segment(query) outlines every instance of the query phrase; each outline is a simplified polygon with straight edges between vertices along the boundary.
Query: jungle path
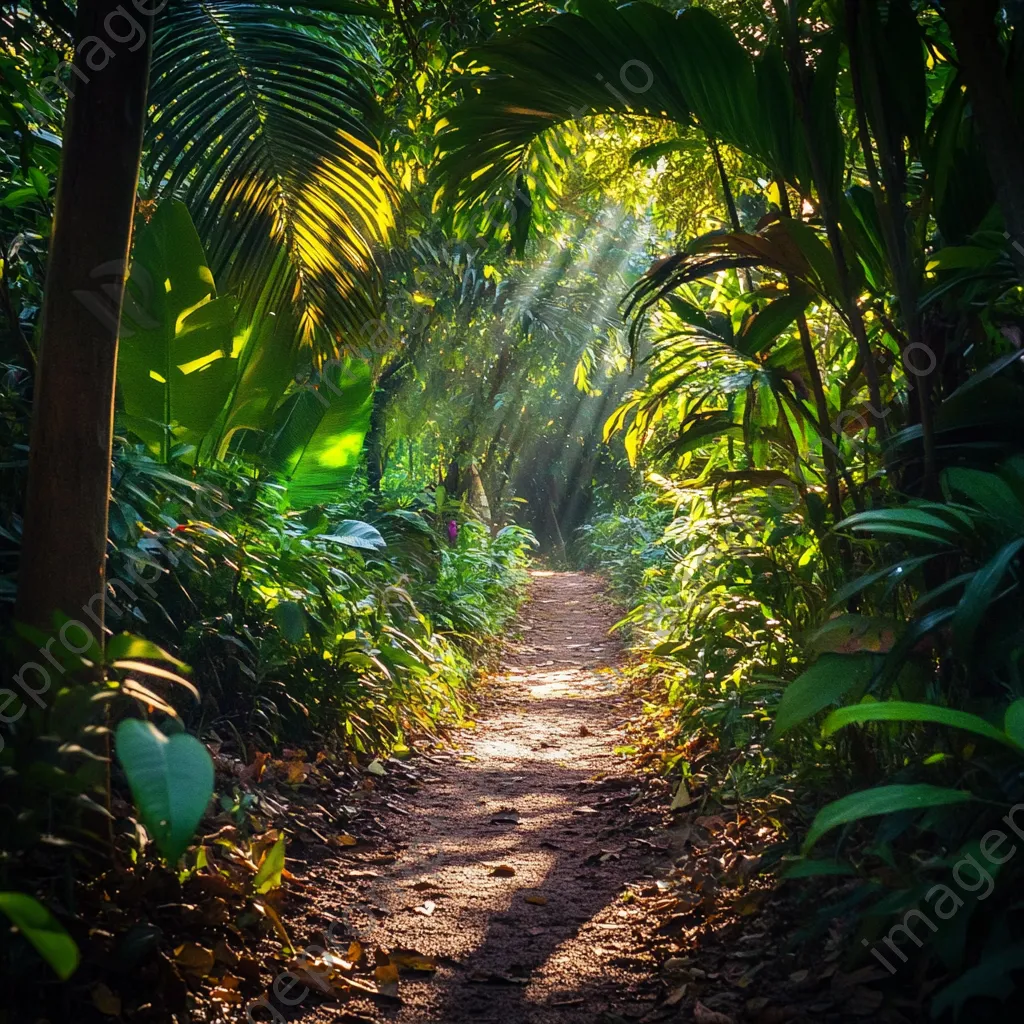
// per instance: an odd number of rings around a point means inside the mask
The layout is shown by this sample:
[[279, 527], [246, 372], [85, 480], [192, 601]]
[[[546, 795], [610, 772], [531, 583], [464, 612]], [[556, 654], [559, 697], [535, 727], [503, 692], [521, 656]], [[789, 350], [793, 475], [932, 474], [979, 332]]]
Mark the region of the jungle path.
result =
[[[636, 782], [615, 750], [628, 703], [616, 667], [622, 656], [621, 643], [607, 632], [619, 615], [603, 596], [601, 580], [584, 574], [534, 571], [529, 599], [496, 679], [486, 688], [476, 728], [463, 732], [458, 756], [409, 763], [419, 773], [414, 792], [385, 818], [387, 865], [355, 878], [361, 896], [356, 907], [339, 893], [336, 910], [366, 947], [413, 950], [438, 961], [435, 974], [401, 974], [399, 1005], [353, 1001], [340, 1011], [340, 1020], [367, 1019], [407, 1024], [592, 1024], [602, 1021], [638, 1020], [656, 1007], [657, 966], [637, 950], [630, 931], [637, 911], [620, 900], [626, 883], [635, 882], [665, 856], [652, 841], [656, 830], [632, 804]], [[337, 1010], [324, 1013], [323, 1020], [338, 1020]]]

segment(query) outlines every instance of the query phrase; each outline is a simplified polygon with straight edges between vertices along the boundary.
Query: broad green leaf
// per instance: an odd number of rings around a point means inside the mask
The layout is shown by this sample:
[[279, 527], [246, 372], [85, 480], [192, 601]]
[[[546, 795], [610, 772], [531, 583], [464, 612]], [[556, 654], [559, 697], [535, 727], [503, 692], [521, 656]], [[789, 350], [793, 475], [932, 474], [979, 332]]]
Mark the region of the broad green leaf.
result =
[[883, 653], [891, 648], [895, 639], [897, 624], [891, 620], [877, 617], [864, 616], [850, 613], [836, 616], [811, 632], [803, 644], [809, 653], [831, 652], [842, 654], [851, 654], [861, 652]]
[[798, 677], [788, 684], [777, 709], [773, 731], [776, 736], [781, 735], [810, 718], [815, 714], [837, 701], [853, 688], [865, 686], [870, 680], [877, 660], [872, 654], [845, 655], [828, 653], [823, 655]]
[[[925, 43], [921, 26], [909, 0], [889, 0], [884, 25], [879, 24], [875, 39], [881, 52], [870, 57], [878, 62], [882, 102], [888, 104], [897, 131], [916, 144], [922, 139], [928, 103], [926, 76]], [[881, 18], [883, 5], [865, 5], [870, 16]]]
[[52, 968], [61, 980], [67, 980], [75, 971], [79, 962], [79, 950], [73, 939], [45, 906], [31, 896], [16, 892], [0, 892], [0, 909], [20, 931]]
[[128, 718], [118, 726], [115, 739], [116, 753], [127, 777], [140, 818], [168, 863], [174, 866], [188, 846], [213, 794], [214, 772], [212, 760], [204, 745], [192, 735], [182, 733], [167, 737], [150, 723]]
[[834, 592], [829, 601], [826, 610], [831, 610], [845, 603], [852, 597], [876, 583], [884, 579], [888, 579], [891, 585], [909, 577], [911, 572], [936, 556], [932, 555], [925, 555], [905, 560], [857, 578], [849, 582]]
[[998, 521], [1004, 522], [1018, 532], [1024, 532], [1024, 504], [1003, 476], [967, 467], [951, 467], [942, 473], [942, 483], [949, 493], [959, 495]]
[[273, 618], [285, 639], [292, 643], [299, 643], [308, 631], [308, 626], [305, 613], [300, 605], [293, 601], [283, 601], [276, 605], [272, 611]]
[[244, 343], [236, 361], [238, 369], [231, 395], [205, 441], [203, 453], [204, 457], [214, 456], [223, 459], [235, 434], [244, 429], [262, 432], [270, 428], [275, 411], [295, 373], [298, 354], [298, 324], [291, 314], [261, 313], [242, 333]]
[[869, 531], [882, 534], [886, 533], [929, 540], [934, 543], [951, 544], [959, 532], [948, 522], [937, 515], [915, 508], [892, 508], [867, 511], [850, 516], [837, 526], [836, 528]]
[[951, 623], [954, 642], [962, 653], [969, 654], [974, 646], [975, 635], [997, 593], [1008, 570], [1024, 545], [1024, 538], [1019, 538], [1007, 544], [987, 563], [976, 571], [965, 588]]
[[788, 866], [782, 873], [782, 877], [786, 879], [795, 879], [826, 876], [851, 876], [857, 874], [852, 866], [846, 863], [829, 859], [816, 860], [808, 859], [801, 859]]
[[[987, 1001], [995, 1000], [1004, 1002], [1020, 990], [1013, 980], [1013, 974], [1024, 967], [1024, 943], [1016, 943], [1005, 948], [986, 953], [977, 965], [966, 970], [955, 980], [937, 993], [931, 1003], [932, 1019], [937, 1019], [951, 1009], [954, 1013], [954, 1019], [958, 1019], [960, 1012], [969, 1000], [977, 998]], [[1009, 1009], [1010, 1016], [1003, 1019], [1016, 1019], [1020, 1015]]]
[[1004, 728], [1006, 733], [1015, 744], [1024, 750], [1024, 699], [1018, 699], [1007, 708], [1004, 721]]
[[977, 269], [987, 267], [998, 260], [1001, 255], [998, 250], [974, 246], [946, 246], [938, 251], [928, 264], [928, 270]]
[[257, 873], [253, 879], [253, 888], [256, 893], [263, 894], [273, 889], [280, 887], [285, 863], [285, 840], [282, 835], [265, 853]]
[[979, 716], [965, 712], [926, 703], [899, 701], [886, 701], [860, 704], [840, 708], [832, 712], [823, 724], [823, 734], [827, 736], [849, 725], [873, 721], [908, 722], [931, 722], [965, 730], [1012, 747], [1018, 746], [1009, 736]]
[[820, 52], [816, 57], [810, 77], [808, 104], [809, 127], [812, 138], [810, 146], [817, 149], [822, 181], [817, 174], [815, 183], [819, 190], [827, 191], [835, 202], [840, 197], [844, 170], [845, 142], [837, 111], [836, 95], [839, 54], [842, 39], [837, 31], [821, 35]]
[[121, 633], [109, 639], [106, 644], [105, 653], [106, 659], [111, 662], [122, 659], [148, 659], [167, 662], [187, 672], [189, 666], [152, 642], [141, 637], [127, 633]]
[[344, 496], [362, 457], [364, 439], [369, 426], [372, 403], [371, 375], [369, 365], [363, 361], [348, 360], [327, 366], [316, 386], [311, 385], [287, 401], [280, 409], [279, 422], [267, 454], [268, 465], [282, 478], [291, 505], [300, 508], [337, 501]]
[[198, 689], [187, 679], [162, 667], [130, 659], [120, 659], [111, 663], [112, 667], [120, 669], [157, 677], [176, 684], [188, 690], [198, 703], [200, 697]]
[[785, 333], [808, 306], [809, 294], [787, 294], [773, 301], [749, 320], [741, 333], [736, 339], [736, 348], [745, 355], [760, 355]]
[[794, 243], [812, 270], [818, 290], [834, 304], [841, 304], [842, 289], [833, 255], [831, 251], [811, 226], [802, 221], [793, 219], [784, 219], [778, 227], [786, 238]]
[[148, 224], [141, 228], [134, 247], [132, 267], [126, 294], [118, 354], [118, 383], [127, 426], [163, 461], [167, 461], [175, 444], [199, 445], [223, 408], [236, 374], [236, 362], [232, 357], [235, 315], [234, 299], [218, 298], [203, 249], [186, 207], [175, 199], [160, 203]]
[[903, 811], [958, 804], [974, 799], [972, 794], [968, 792], [922, 784], [897, 784], [853, 793], [827, 805], [819, 811], [801, 849], [804, 854], [827, 832], [841, 825], [869, 817]]
[[359, 520], [342, 520], [337, 526], [328, 533], [321, 535], [322, 539], [339, 543], [345, 546], [367, 550], [379, 550], [386, 547], [386, 542], [378, 530], [370, 524]]

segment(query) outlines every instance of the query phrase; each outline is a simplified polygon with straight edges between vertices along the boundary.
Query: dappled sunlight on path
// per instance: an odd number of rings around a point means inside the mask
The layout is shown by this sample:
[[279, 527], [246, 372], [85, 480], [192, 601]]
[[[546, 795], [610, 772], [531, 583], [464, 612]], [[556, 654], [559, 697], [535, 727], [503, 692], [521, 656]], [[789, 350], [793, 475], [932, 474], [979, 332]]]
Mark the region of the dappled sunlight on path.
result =
[[630, 925], [619, 898], [626, 884], [647, 873], [650, 845], [636, 838], [653, 830], [630, 808], [632, 779], [614, 752], [626, 706], [617, 665], [622, 649], [607, 633], [618, 614], [601, 595], [601, 581], [581, 573], [533, 572], [531, 599], [520, 620], [521, 635], [510, 644], [501, 674], [489, 685], [476, 729], [466, 731], [460, 756], [431, 762], [423, 787], [390, 825], [397, 857], [385, 874], [364, 881], [362, 892], [371, 913], [348, 918], [365, 943], [414, 949], [439, 960], [436, 975], [402, 980], [400, 1007], [367, 1006], [363, 1012], [376, 1019], [413, 1024], [487, 1022], [519, 1024], [592, 1024], [606, 1011], [650, 1009], [652, 966], [615, 944], [630, 937]]

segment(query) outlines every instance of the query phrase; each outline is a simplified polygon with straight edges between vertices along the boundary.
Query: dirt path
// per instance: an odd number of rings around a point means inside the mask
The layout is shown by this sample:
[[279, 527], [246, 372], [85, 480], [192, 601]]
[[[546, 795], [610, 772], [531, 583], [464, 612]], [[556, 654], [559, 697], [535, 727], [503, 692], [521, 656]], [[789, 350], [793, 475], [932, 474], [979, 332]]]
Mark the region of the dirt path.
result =
[[[521, 641], [512, 644], [474, 730], [466, 732], [462, 756], [419, 767], [419, 790], [384, 820], [389, 838], [370, 863], [394, 862], [367, 872], [352, 871], [343, 881], [359, 885], [359, 900], [338, 889], [339, 906], [319, 908], [324, 915], [343, 919], [349, 931], [369, 947], [410, 949], [438, 959], [439, 971], [429, 976], [402, 975], [399, 1006], [347, 1004], [342, 1020], [357, 1010], [370, 1018], [400, 1024], [595, 1024], [598, 1020], [637, 1019], [654, 1005], [653, 977], [658, 967], [631, 954], [631, 917], [620, 898], [626, 883], [645, 875], [653, 849], [643, 837], [655, 831], [629, 806], [636, 792], [620, 758], [614, 754], [625, 709], [616, 666], [621, 656], [620, 644], [607, 633], [617, 613], [602, 597], [600, 580], [578, 573], [534, 572], [530, 600], [520, 621]], [[336, 1011], [325, 1011], [322, 1020], [337, 1020]]]

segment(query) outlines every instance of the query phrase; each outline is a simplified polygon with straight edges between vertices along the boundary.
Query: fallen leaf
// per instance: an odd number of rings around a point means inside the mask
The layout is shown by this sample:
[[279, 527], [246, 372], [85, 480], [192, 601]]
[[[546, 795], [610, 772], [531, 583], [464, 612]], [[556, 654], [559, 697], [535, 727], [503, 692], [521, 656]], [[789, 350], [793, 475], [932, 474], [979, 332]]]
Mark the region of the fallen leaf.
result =
[[512, 877], [516, 875], [516, 870], [511, 866], [504, 863], [493, 868], [490, 874], [495, 877]]
[[331, 979], [331, 972], [329, 968], [310, 958], [304, 958], [300, 961], [293, 961], [288, 967], [288, 971], [302, 985], [311, 989], [319, 994], [328, 998], [337, 998], [338, 990]]
[[526, 903], [539, 906], [546, 906], [548, 902], [546, 897], [539, 895], [528, 895], [524, 897]]
[[399, 971], [397, 966], [393, 964], [388, 964], [379, 966], [375, 969], [375, 978], [378, 990], [380, 994], [392, 997], [397, 997], [398, 993], [399, 977]]
[[428, 917], [432, 916], [436, 909], [436, 904], [432, 901], [424, 901], [424, 904], [418, 907], [414, 908], [414, 912], [422, 915]]
[[213, 1001], [233, 1005], [237, 1005], [241, 1004], [243, 1000], [243, 996], [235, 987], [222, 984], [211, 991], [210, 996]]
[[673, 990], [667, 997], [664, 1005], [669, 1006], [673, 1006], [677, 1005], [684, 999], [688, 989], [688, 982]]
[[437, 971], [437, 963], [436, 959], [411, 950], [395, 950], [390, 955], [391, 964], [401, 969], [418, 972], [431, 973]]
[[270, 754], [256, 751], [252, 764], [243, 768], [240, 773], [240, 779], [244, 782], [259, 782], [262, 778], [267, 764], [270, 759]]
[[225, 896], [233, 898], [241, 892], [241, 886], [222, 875], [196, 875], [190, 883], [203, 894], [213, 896]]
[[764, 901], [766, 894], [759, 889], [754, 892], [742, 895], [734, 902], [733, 909], [742, 916], [751, 916], [759, 911]]
[[220, 939], [215, 946], [213, 951], [215, 959], [225, 964], [230, 967], [234, 967], [238, 965], [239, 961], [237, 954], [229, 947], [224, 939]]
[[346, 832], [342, 832], [337, 835], [330, 837], [328, 841], [331, 846], [350, 847], [358, 845], [359, 840]]
[[693, 1020], [698, 1024], [735, 1024], [734, 1019], [728, 1015], [710, 1009], [703, 1004], [698, 1000], [695, 1004], [693, 1011]]
[[259, 981], [260, 975], [260, 968], [259, 963], [254, 957], [241, 957], [235, 969], [246, 979], [254, 982]]
[[213, 969], [215, 960], [214, 952], [194, 943], [185, 943], [175, 949], [175, 962], [186, 972], [200, 977], [208, 975]]
[[671, 975], [677, 975], [681, 973], [687, 973], [692, 960], [685, 958], [672, 957], [665, 961], [662, 968], [663, 973]]
[[375, 759], [365, 769], [368, 773], [378, 777], [386, 775], [386, 770], [379, 759]]
[[717, 815], [699, 817], [695, 819], [695, 824], [704, 828], [713, 834], [726, 830], [727, 825], [723, 818]]
[[684, 808], [692, 802], [685, 778], [681, 778], [670, 807], [671, 812]]
[[347, 960], [335, 954], [328, 951], [323, 954], [320, 959], [332, 972], [336, 972], [349, 973], [355, 968], [355, 961]]
[[116, 1017], [120, 1016], [122, 1007], [121, 1000], [109, 987], [102, 983], [96, 983], [91, 990], [91, 998], [94, 1006], [104, 1015]]

